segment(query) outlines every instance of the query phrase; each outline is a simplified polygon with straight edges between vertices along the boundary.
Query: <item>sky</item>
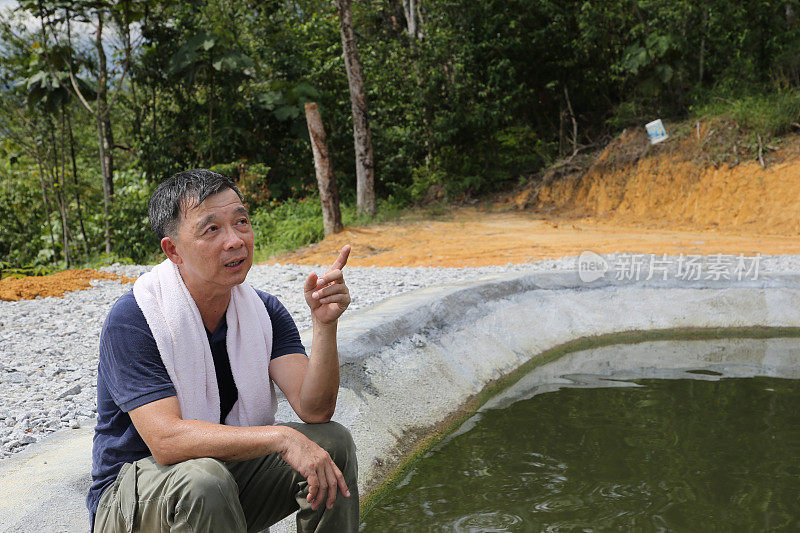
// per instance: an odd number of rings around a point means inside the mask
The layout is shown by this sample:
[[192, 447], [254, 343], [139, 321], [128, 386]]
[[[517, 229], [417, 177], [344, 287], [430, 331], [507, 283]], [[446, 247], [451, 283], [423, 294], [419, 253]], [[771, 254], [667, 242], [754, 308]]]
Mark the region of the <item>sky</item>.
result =
[[[39, 25], [39, 18], [26, 14], [23, 17], [23, 22], [26, 27], [30, 30], [38, 29]], [[0, 12], [5, 12], [9, 10], [17, 8], [19, 4], [17, 0], [0, 0]]]
[[[96, 29], [92, 24], [74, 22], [71, 29], [72, 31], [73, 43], [77, 45], [93, 45]], [[39, 17], [26, 13], [22, 13], [22, 22], [29, 31], [36, 32], [40, 32], [41, 23]], [[111, 38], [112, 42], [106, 42], [106, 52], [110, 61], [114, 45], [118, 39], [116, 35], [110, 35], [107, 26], [104, 31], [104, 37]], [[0, 13], [5, 12], [10, 9], [14, 9], [19, 5], [17, 0], [0, 0]], [[135, 42], [140, 35], [137, 27], [133, 26], [131, 38]]]

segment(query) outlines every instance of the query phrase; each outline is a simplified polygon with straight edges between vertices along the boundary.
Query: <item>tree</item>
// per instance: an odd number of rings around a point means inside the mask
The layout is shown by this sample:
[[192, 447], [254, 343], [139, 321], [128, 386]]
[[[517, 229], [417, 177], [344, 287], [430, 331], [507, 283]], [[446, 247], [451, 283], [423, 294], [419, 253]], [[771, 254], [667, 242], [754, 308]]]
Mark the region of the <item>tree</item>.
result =
[[342, 231], [343, 227], [339, 201], [338, 189], [335, 180], [324, 129], [318, 108], [315, 103], [305, 103], [305, 111], [314, 159], [323, 218], [323, 228], [326, 236]]
[[[85, 0], [22, 0], [19, 5], [40, 19], [42, 43], [51, 73], [55, 76], [55, 69], [49, 58], [48, 47], [59, 45], [60, 35], [66, 38], [65, 47], [69, 54], [68, 65], [72, 92], [95, 120], [98, 138], [98, 150], [103, 189], [104, 205], [105, 249], [107, 254], [111, 254], [112, 246], [111, 205], [114, 197], [114, 150], [117, 146], [114, 141], [111, 117], [114, 106], [123, 88], [123, 84], [130, 65], [130, 25], [132, 21], [131, 10], [132, 0], [120, 2]], [[94, 57], [92, 62], [96, 65], [96, 84], [93, 107], [89, 102], [90, 98], [81, 88], [76, 75], [72, 68], [74, 48], [72, 40], [72, 21], [95, 24]], [[126, 47], [121, 73], [117, 77], [118, 86], [113, 93], [109, 92], [110, 73], [108, 67], [104, 32], [107, 18], [123, 22], [119, 29]], [[122, 10], [122, 14], [116, 17], [112, 16], [115, 10]]]
[[422, 0], [402, 0], [407, 26], [407, 33], [411, 39], [421, 40], [423, 37], [422, 26], [424, 22], [422, 16], [422, 10], [421, 8]]
[[353, 122], [354, 142], [356, 157], [357, 197], [358, 212], [372, 216], [375, 210], [373, 151], [369, 126], [367, 105], [361, 64], [353, 33], [351, 4], [350, 0], [337, 0], [341, 37], [345, 64], [348, 80]]

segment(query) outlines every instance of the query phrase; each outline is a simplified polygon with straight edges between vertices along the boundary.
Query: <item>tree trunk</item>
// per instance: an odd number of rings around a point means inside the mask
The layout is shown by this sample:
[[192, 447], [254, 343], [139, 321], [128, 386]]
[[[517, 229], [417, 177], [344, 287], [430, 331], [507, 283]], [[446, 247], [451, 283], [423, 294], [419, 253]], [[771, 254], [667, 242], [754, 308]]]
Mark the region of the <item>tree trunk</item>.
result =
[[568, 112], [572, 123], [573, 128], [572, 135], [572, 145], [573, 149], [572, 154], [573, 158], [577, 154], [578, 150], [577, 144], [578, 126], [576, 118], [572, 108], [569, 96], [567, 87], [564, 85], [564, 91], [567, 107]]
[[153, 139], [157, 139], [158, 134], [157, 111], [157, 104], [156, 91], [155, 84], [153, 84], [151, 90], [152, 112], [152, 131]]
[[96, 39], [96, 47], [98, 55], [98, 73], [97, 110], [96, 119], [98, 132], [104, 200], [105, 252], [111, 254], [111, 246], [112, 234], [110, 222], [110, 209], [114, 194], [113, 183], [113, 172], [114, 168], [113, 155], [113, 133], [111, 128], [107, 98], [107, 69], [105, 52], [103, 46], [103, 13], [98, 11], [98, 19]]
[[316, 103], [305, 103], [305, 111], [314, 159], [323, 218], [323, 223], [325, 236], [342, 231], [343, 227], [340, 209], [338, 191], [333, 171], [330, 157], [326, 141], [326, 136], [321, 118]]
[[56, 140], [54, 128], [50, 123], [50, 132], [54, 158], [53, 164], [54, 174], [52, 181], [54, 185], [54, 189], [58, 208], [61, 216], [62, 228], [62, 250], [66, 267], [70, 269], [71, 263], [70, 242], [69, 233], [70, 235], [67, 213], [66, 190], [66, 149], [64, 139], [64, 132], [65, 124], [62, 116], [61, 127], [61, 149], [59, 150]]
[[209, 148], [209, 166], [214, 166], [214, 148], [213, 125], [213, 112], [215, 93], [215, 87], [214, 82], [215, 82], [213, 65], [209, 65], [210, 77], [209, 108], [208, 117], [208, 126]]
[[71, 259], [69, 239], [69, 230], [66, 206], [64, 197], [60, 186], [63, 180], [59, 177], [57, 177], [59, 184], [56, 188], [55, 195], [61, 218], [62, 228], [62, 252], [67, 269], [71, 267]]
[[[413, 60], [418, 94], [424, 94], [424, 84], [420, 66], [420, 55], [419, 47], [423, 37], [423, 33], [422, 28], [423, 24], [422, 11], [422, 0], [403, 0], [402, 2], [407, 25], [407, 33], [409, 37], [410, 45], [410, 52]], [[422, 117], [424, 129], [423, 138], [424, 136], [425, 163], [426, 167], [429, 166], [432, 156], [432, 114], [426, 98], [422, 98], [420, 104], [422, 108]]]
[[37, 163], [39, 170], [41, 189], [46, 218], [50, 236], [53, 253], [55, 258], [55, 240], [50, 215], [50, 211], [45, 182], [44, 171], [41, 160], [37, 156]]
[[375, 208], [373, 154], [368, 120], [367, 107], [362, 71], [359, 57], [352, 28], [351, 0], [337, 0], [344, 59], [347, 74], [353, 119], [354, 140], [356, 156], [357, 204], [358, 212], [363, 214], [374, 215]]
[[[130, 20], [129, 3], [123, 1], [122, 26], [120, 30], [123, 38], [126, 69], [132, 71], [131, 66], [133, 62], [132, 57], [132, 51], [130, 35]], [[142, 136], [141, 131], [143, 116], [142, 118], [143, 111], [139, 103], [136, 88], [136, 84], [133, 72], [131, 72], [130, 81], [131, 96], [134, 115], [133, 130], [136, 139], [141, 140]]]
[[422, 0], [402, 0], [402, 2], [407, 24], [407, 32], [410, 38], [420, 40], [423, 38], [422, 27], [423, 22], [421, 8]]
[[82, 212], [80, 189], [77, 176], [78, 172], [76, 158], [74, 138], [73, 133], [70, 116], [65, 111], [65, 116], [67, 124], [68, 138], [70, 149], [70, 155], [72, 166], [72, 171], [74, 188], [74, 193], [76, 201], [77, 210], [83, 245], [84, 254], [88, 259], [88, 244]]
[[703, 14], [702, 35], [699, 54], [699, 60], [698, 73], [699, 85], [702, 86], [704, 74], [704, 66], [706, 38], [707, 29], [708, 13], [708, 9], [706, 9]]

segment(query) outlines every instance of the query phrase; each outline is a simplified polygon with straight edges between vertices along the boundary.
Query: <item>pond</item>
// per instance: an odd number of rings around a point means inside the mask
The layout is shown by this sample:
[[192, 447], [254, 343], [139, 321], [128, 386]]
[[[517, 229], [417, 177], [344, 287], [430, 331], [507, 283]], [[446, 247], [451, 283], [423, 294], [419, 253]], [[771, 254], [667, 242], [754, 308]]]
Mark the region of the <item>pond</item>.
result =
[[362, 519], [361, 531], [516, 531], [622, 529], [653, 530], [744, 530], [800, 527], [800, 351], [797, 339], [654, 342], [606, 347], [570, 354], [535, 370], [487, 404], [456, 431], [424, 456], [395, 488], [387, 492]]

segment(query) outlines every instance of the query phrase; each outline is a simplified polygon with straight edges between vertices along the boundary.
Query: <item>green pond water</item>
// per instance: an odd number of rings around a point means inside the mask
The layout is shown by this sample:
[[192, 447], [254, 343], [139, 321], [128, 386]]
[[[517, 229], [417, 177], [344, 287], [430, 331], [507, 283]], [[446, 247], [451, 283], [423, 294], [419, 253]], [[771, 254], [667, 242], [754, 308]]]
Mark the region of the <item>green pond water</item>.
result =
[[742, 531], [771, 529], [800, 530], [800, 380], [769, 377], [728, 378], [712, 369], [681, 371], [694, 379], [619, 379], [587, 385], [534, 390], [530, 397], [513, 398], [500, 408], [482, 410], [417, 463], [409, 475], [383, 497], [362, 519], [361, 531], [540, 531], [595, 530]]

